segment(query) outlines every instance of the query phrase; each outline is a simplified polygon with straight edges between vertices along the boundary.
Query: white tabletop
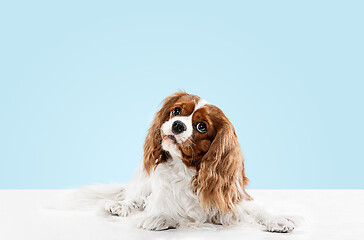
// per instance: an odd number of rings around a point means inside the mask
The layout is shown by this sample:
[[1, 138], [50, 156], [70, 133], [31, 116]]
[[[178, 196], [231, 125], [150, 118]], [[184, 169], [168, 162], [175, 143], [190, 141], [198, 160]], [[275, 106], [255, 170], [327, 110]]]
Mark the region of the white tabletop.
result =
[[248, 192], [254, 197], [256, 202], [272, 212], [278, 214], [299, 215], [305, 219], [304, 225], [287, 234], [272, 233], [264, 232], [249, 226], [226, 227], [218, 227], [214, 230], [177, 229], [157, 232], [153, 232], [139, 229], [125, 223], [124, 220], [116, 217], [106, 218], [92, 211], [80, 211], [54, 210], [43, 207], [49, 203], [69, 192], [71, 190], [0, 190], [0, 239], [6, 240], [15, 239], [33, 239], [42, 240], [71, 239], [84, 240], [98, 239], [102, 240], [113, 239], [186, 239], [206, 239], [210, 240], [217, 239], [287, 239], [291, 240], [300, 239], [316, 239], [320, 240], [329, 239], [342, 239], [347, 240], [364, 239], [364, 190], [249, 190]]

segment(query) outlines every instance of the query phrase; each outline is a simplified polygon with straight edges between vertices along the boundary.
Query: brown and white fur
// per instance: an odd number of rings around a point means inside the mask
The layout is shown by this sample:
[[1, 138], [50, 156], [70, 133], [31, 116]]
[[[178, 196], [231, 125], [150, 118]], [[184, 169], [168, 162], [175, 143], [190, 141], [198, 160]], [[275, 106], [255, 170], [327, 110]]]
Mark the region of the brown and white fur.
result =
[[158, 111], [146, 137], [144, 148], [144, 158], [131, 182], [111, 200], [107, 202], [105, 207], [111, 214], [125, 217], [139, 215], [137, 223], [138, 227], [150, 230], [161, 230], [183, 226], [201, 226], [205, 223], [210, 223], [222, 225], [231, 225], [246, 222], [261, 226], [265, 230], [275, 232], [291, 232], [296, 225], [291, 218], [273, 216], [255, 206], [251, 198], [244, 189], [248, 181], [244, 172], [244, 159], [232, 124], [220, 109], [208, 103], [196, 95], [191, 95], [184, 92], [178, 92], [164, 99], [162, 108]]

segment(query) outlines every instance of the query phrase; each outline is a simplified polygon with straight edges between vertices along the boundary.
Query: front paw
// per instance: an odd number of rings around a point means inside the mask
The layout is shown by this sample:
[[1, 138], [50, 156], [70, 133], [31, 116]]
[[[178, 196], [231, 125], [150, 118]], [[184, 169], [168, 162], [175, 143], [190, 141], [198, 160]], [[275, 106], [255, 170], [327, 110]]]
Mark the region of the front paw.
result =
[[148, 230], [153, 230], [158, 231], [176, 228], [178, 225], [178, 223], [173, 219], [172, 218], [162, 214], [158, 215], [156, 215], [148, 216], [140, 220], [137, 224], [138, 227], [141, 228]]
[[131, 212], [131, 206], [120, 201], [108, 201], [105, 205], [105, 209], [110, 213], [113, 215], [115, 215], [123, 217], [127, 217]]
[[285, 217], [277, 217], [273, 219], [265, 224], [266, 230], [270, 232], [285, 233], [291, 232], [295, 227], [294, 221], [290, 219]]

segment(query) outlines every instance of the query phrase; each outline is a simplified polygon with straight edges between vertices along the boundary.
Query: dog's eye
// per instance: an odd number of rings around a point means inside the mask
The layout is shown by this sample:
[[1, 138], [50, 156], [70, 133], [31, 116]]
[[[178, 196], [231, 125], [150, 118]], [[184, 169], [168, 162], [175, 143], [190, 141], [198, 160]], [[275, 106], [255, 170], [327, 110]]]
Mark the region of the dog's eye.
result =
[[207, 127], [205, 123], [203, 122], [199, 122], [198, 124], [197, 122], [196, 128], [199, 133], [206, 133], [207, 129]]
[[180, 115], [181, 114], [181, 110], [183, 110], [179, 107], [177, 107], [172, 110], [172, 115], [175, 116]]

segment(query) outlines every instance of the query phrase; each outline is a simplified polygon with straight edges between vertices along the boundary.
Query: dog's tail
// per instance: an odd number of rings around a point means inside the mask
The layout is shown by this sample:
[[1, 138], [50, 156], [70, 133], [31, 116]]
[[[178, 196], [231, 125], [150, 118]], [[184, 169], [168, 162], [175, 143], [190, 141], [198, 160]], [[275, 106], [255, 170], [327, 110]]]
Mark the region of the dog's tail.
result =
[[53, 202], [49, 202], [44, 206], [47, 208], [67, 210], [85, 210], [94, 208], [95, 206], [99, 206], [103, 205], [106, 201], [113, 200], [120, 200], [120, 201], [124, 199], [125, 185], [112, 184], [108, 185], [102, 184], [94, 184], [92, 185], [85, 186], [75, 190], [67, 190], [61, 193], [62, 196], [56, 196]]

